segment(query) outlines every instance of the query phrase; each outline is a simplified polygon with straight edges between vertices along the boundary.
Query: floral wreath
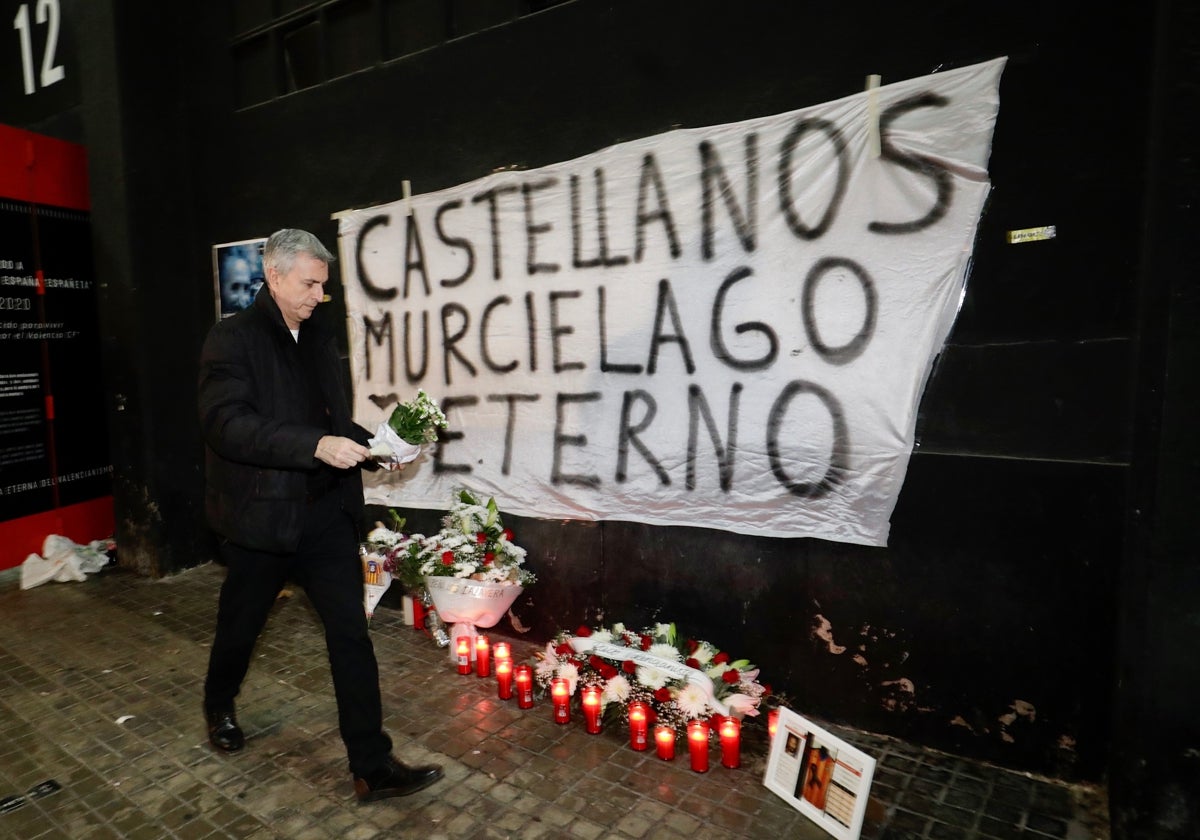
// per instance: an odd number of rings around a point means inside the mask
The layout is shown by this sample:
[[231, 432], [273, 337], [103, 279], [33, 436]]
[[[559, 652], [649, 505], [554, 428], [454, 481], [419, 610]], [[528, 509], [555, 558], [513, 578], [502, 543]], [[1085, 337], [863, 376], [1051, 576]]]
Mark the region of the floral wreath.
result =
[[729, 654], [709, 642], [686, 639], [678, 634], [674, 623], [660, 623], [640, 632], [630, 631], [620, 622], [608, 628], [579, 627], [574, 634], [561, 632], [536, 655], [535, 681], [542, 690], [547, 690], [554, 678], [566, 678], [572, 698], [587, 686], [600, 686], [603, 714], [628, 719], [628, 704], [640, 701], [649, 708], [651, 721], [672, 726], [678, 733], [684, 733], [690, 720], [711, 718], [720, 714], [701, 682], [674, 676], [661, 669], [626, 658], [619, 660], [592, 652], [577, 652], [571, 642], [572, 638], [586, 638], [593, 644], [602, 642], [636, 651], [686, 666], [708, 677], [712, 684], [711, 698], [728, 707], [731, 718], [756, 717], [764, 699], [772, 696], [770, 686], [758, 682], [759, 669], [746, 659], [733, 660]]

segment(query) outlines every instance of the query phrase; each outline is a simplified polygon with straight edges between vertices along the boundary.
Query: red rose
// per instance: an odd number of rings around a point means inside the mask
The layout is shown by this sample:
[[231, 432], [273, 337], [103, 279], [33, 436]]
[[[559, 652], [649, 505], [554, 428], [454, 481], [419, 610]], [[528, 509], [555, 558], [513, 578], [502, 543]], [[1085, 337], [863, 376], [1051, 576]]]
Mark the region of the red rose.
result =
[[476, 533], [476, 537], [477, 543], [483, 545], [487, 540], [487, 534], [482, 531]]
[[635, 662], [631, 660], [626, 660], [622, 662], [622, 669], [625, 673], [629, 674], [633, 674], [636, 672], [637, 666]]
[[602, 664], [604, 665], [598, 666], [600, 672], [606, 681], [609, 680], [618, 675], [618, 669], [611, 665], [606, 663]]
[[576, 629], [576, 637], [588, 637], [592, 635], [592, 630], [586, 626], [582, 625]]
[[574, 651], [573, 647], [567, 642], [563, 642], [555, 647], [555, 653], [558, 655], [563, 655], [572, 654]]
[[686, 643], [688, 653], [694, 653], [699, 646], [699, 642], [693, 639], [688, 639]]
[[592, 667], [598, 670], [603, 670], [605, 663], [599, 656], [594, 654], [588, 657], [588, 664]]
[[506, 540], [512, 541], [514, 534], [510, 529], [506, 528], [503, 531], [503, 535]]
[[453, 565], [455, 561], [454, 554], [452, 551], [445, 551], [442, 555], [442, 564], [448, 566]]
[[740, 678], [739, 672], [735, 669], [726, 670], [722, 675], [722, 680], [728, 684], [736, 684]]
[[495, 556], [494, 552], [485, 552], [484, 559], [484, 565], [490, 565], [494, 562]]
[[663, 703], [668, 702], [671, 698], [670, 690], [666, 687], [661, 687], [654, 692], [654, 699], [658, 702]]
[[651, 636], [647, 635], [641, 635], [641, 649], [644, 651], [648, 651], [653, 644], [653, 640]]
[[713, 657], [712, 662], [714, 665], [729, 662], [730, 658], [729, 654], [725, 652], [719, 652]]
[[764, 694], [767, 695], [772, 695], [772, 690], [770, 684], [763, 684]]
[[699, 669], [700, 667], [699, 662], [694, 658], [688, 658], [685, 662], [685, 666], [695, 669]]

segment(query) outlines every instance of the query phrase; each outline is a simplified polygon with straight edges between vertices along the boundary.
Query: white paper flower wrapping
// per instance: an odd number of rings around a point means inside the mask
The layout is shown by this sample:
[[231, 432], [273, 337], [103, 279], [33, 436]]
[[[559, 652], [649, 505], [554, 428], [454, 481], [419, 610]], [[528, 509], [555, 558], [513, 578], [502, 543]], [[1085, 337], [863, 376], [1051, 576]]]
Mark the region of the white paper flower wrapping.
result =
[[387, 423], [383, 421], [378, 427], [374, 437], [369, 439], [368, 444], [372, 456], [379, 458], [392, 458], [398, 464], [406, 464], [416, 459], [422, 451], [422, 445], [409, 443], [400, 437]]

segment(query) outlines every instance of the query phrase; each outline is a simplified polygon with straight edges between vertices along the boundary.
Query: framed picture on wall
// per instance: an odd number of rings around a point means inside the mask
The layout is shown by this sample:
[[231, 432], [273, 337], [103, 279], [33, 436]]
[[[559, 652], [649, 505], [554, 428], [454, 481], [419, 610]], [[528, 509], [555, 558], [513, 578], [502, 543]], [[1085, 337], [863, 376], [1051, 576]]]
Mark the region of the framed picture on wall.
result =
[[227, 317], [248, 307], [265, 280], [263, 265], [263, 249], [266, 241], [266, 237], [219, 244], [213, 246], [213, 264], [216, 313], [218, 319]]
[[781, 708], [764, 778], [764, 785], [838, 840], [859, 840], [863, 824], [875, 767], [875, 759], [787, 708]]

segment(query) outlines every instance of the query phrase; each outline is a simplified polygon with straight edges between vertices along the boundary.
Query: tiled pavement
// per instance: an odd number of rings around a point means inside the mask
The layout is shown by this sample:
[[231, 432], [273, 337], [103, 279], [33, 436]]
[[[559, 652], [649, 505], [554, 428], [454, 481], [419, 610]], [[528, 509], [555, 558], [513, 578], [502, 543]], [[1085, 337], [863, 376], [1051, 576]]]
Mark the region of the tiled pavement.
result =
[[[340, 838], [589, 838], [620, 839], [829, 838], [762, 784], [767, 749], [759, 727], [748, 727], [741, 769], [724, 769], [715, 758], [708, 774], [692, 773], [685, 759], [668, 762], [631, 750], [623, 732], [586, 735], [582, 724], [556, 725], [544, 698], [529, 712], [497, 698], [493, 680], [457, 675], [446, 650], [404, 624], [399, 609], [380, 609], [372, 620], [388, 728], [401, 758], [442, 763], [447, 778], [415, 796], [366, 805], [356, 803], [340, 740], [319, 625], [301, 590], [277, 603], [238, 704], [248, 746], [236, 756], [216, 755], [207, 744], [200, 714], [200, 690], [223, 568], [211, 564], [156, 581], [113, 566], [81, 583], [50, 583], [22, 592], [15, 570], [0, 575], [0, 838], [86, 840], [105, 838]], [[1104, 791], [1037, 779], [869, 734], [828, 727], [879, 760], [864, 837], [876, 840], [907, 838], [1108, 838]], [[532, 654], [532, 644], [516, 639], [517, 661]]]

